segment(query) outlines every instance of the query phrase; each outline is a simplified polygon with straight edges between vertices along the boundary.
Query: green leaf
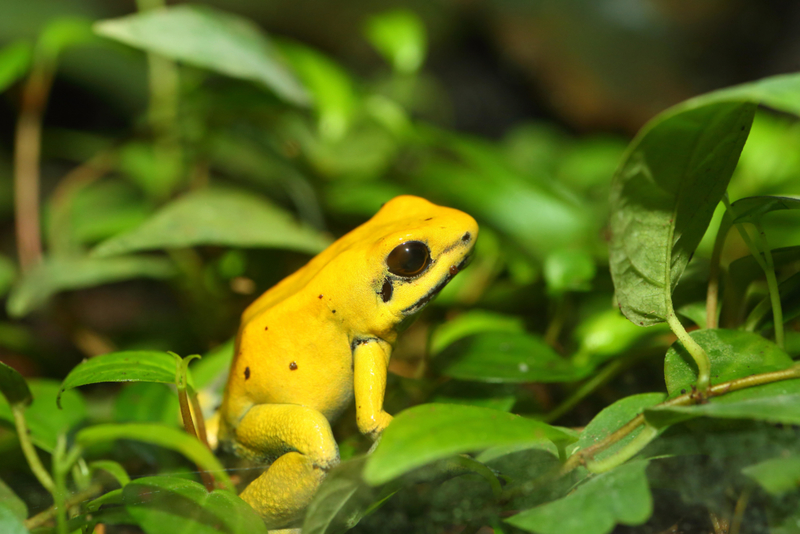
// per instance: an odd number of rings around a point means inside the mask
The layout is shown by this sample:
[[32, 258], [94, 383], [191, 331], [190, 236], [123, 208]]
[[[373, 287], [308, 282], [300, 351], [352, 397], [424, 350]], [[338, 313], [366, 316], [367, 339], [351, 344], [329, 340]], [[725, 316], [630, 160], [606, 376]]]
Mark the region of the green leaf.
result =
[[175, 269], [170, 261], [159, 258], [135, 257], [125, 257], [104, 259], [88, 258], [72, 258], [63, 257], [47, 259], [29, 272], [13, 287], [7, 305], [8, 313], [13, 317], [21, 317], [41, 306], [53, 295], [62, 291], [74, 290], [141, 277], [163, 279], [175, 275]]
[[[10, 487], [0, 478], [0, 507], [4, 507], [12, 513], [12, 515], [20, 521], [24, 521], [28, 516], [28, 508], [24, 501], [18, 497]], [[2, 519], [0, 519], [0, 525], [2, 525]], [[0, 529], [3, 533], [7, 531]]]
[[773, 211], [786, 210], [796, 210], [800, 209], [800, 199], [788, 197], [770, 196], [754, 196], [740, 199], [735, 202], [731, 206], [736, 217], [733, 221], [733, 224], [758, 221], [766, 214]]
[[796, 96], [800, 90], [800, 74], [777, 76], [717, 91], [688, 100], [658, 115], [641, 130], [626, 152], [614, 178], [611, 196], [611, 219], [610, 266], [622, 312], [632, 321], [643, 326], [664, 321], [670, 295], [707, 227], [716, 206], [722, 197], [748, 134], [757, 103], [790, 113], [800, 114], [800, 105]]
[[523, 512], [505, 521], [526, 531], [542, 534], [605, 534], [612, 531], [616, 524], [632, 525], [641, 525], [649, 519], [653, 511], [652, 498], [645, 473], [648, 461], [635, 461], [623, 465], [613, 470], [590, 479], [566, 497]]
[[19, 41], [11, 43], [0, 49], [0, 94], [4, 91], [11, 85], [27, 73], [31, 64], [32, 54], [32, 47], [27, 43], [23, 41]]
[[0, 361], [0, 392], [11, 407], [20, 404], [24, 406], [30, 405], [33, 399], [31, 392], [27, 383], [20, 373], [11, 367]]
[[[572, 447], [571, 454], [587, 448], [604, 439], [650, 407], [657, 405], [666, 399], [666, 395], [662, 393], [643, 393], [622, 398], [604, 409], [596, 415], [580, 434], [578, 441]], [[641, 426], [619, 441], [594, 456], [594, 460], [601, 460], [612, 455], [631, 441], [643, 430]]]
[[7, 534], [28, 534], [28, 531], [22, 522], [22, 519], [18, 518], [13, 510], [4, 502], [0, 501], [0, 532]]
[[707, 417], [729, 419], [746, 419], [759, 420], [777, 424], [800, 425], [800, 412], [797, 408], [800, 404], [800, 379], [792, 379], [735, 391], [718, 397], [712, 397], [708, 403], [688, 406], [664, 406], [645, 410], [645, 417], [650, 424], [657, 427], [663, 427], [698, 417]]
[[358, 98], [348, 73], [338, 64], [318, 51], [299, 43], [282, 41], [279, 48], [287, 58], [311, 94], [318, 116], [320, 133], [326, 140], [339, 140], [349, 130], [358, 102]]
[[412, 73], [418, 70], [424, 61], [427, 50], [427, 36], [423, 22], [416, 14], [409, 10], [403, 9], [398, 9], [373, 16], [368, 19], [365, 30], [366, 36], [370, 42], [399, 73]]
[[37, 44], [36, 52], [45, 55], [50, 61], [54, 60], [67, 48], [76, 45], [89, 43], [96, 39], [91, 29], [92, 21], [85, 18], [67, 16], [49, 20], [41, 32]]
[[471, 406], [438, 404], [425, 404], [406, 410], [397, 415], [384, 432], [379, 446], [369, 458], [363, 473], [364, 478], [369, 484], [376, 485], [384, 483], [425, 464], [460, 453], [476, 451], [496, 446], [523, 443], [545, 438], [555, 441], [569, 442], [573, 439], [567, 434], [545, 423], [490, 409]]
[[158, 534], [168, 532], [172, 534], [217, 534], [221, 532], [229, 534], [268, 534], [263, 521], [248, 504], [229, 491], [219, 490], [209, 492], [199, 483], [181, 478], [159, 476], [140, 478], [126, 485], [122, 491], [122, 500], [129, 514], [147, 534]]
[[280, 248], [311, 253], [319, 252], [330, 242], [307, 225], [296, 222], [290, 214], [277, 206], [248, 192], [215, 188], [206, 188], [189, 193], [167, 205], [139, 227], [102, 243], [94, 249], [93, 255], [102, 257], [144, 250], [181, 248], [199, 245], [220, 245], [224, 246]]
[[633, 324], [622, 315], [618, 309], [612, 308], [592, 316], [580, 323], [575, 330], [575, 336], [579, 344], [579, 348], [573, 359], [573, 363], [577, 366], [595, 366], [612, 358], [620, 356], [644, 338], [669, 331], [669, 328], [665, 325], [650, 329], [643, 329]]
[[266, 87], [282, 98], [295, 104], [304, 105], [309, 101], [307, 93], [288, 68], [266, 35], [249, 20], [207, 7], [184, 5], [168, 8], [151, 10], [133, 15], [97, 22], [94, 27], [96, 32], [101, 35], [147, 51], [236, 78], [255, 81]]
[[769, 493], [773, 495], [779, 495], [791, 491], [800, 487], [800, 457], [796, 456], [789, 456], [770, 459], [751, 466], [746, 467], [742, 471], [745, 475], [751, 478], [757, 482]]
[[342, 532], [355, 526], [363, 517], [385, 501], [393, 493], [376, 489], [365, 484], [361, 476], [367, 457], [360, 457], [341, 464], [328, 474], [307, 509], [302, 529], [303, 534], [326, 534]]
[[[67, 432], [87, 417], [87, 406], [82, 396], [76, 391], [67, 392], [61, 400], [62, 409], [57, 409], [56, 400], [60, 388], [56, 381], [42, 379], [30, 380], [30, 389], [33, 396], [33, 401], [25, 411], [25, 417], [32, 441], [36, 446], [48, 452], [52, 452], [56, 445], [58, 434]], [[0, 420], [8, 421], [13, 425], [14, 421], [13, 414], [9, 405], [0, 398]]]
[[180, 423], [179, 414], [180, 410], [178, 397], [174, 389], [165, 383], [143, 382], [135, 382], [124, 387], [114, 401], [113, 421], [121, 423], [127, 422], [150, 423], [160, 423], [168, 426], [177, 427]]
[[117, 462], [109, 460], [100, 460], [89, 463], [89, 467], [93, 472], [99, 470], [105, 471], [114, 477], [120, 485], [124, 487], [126, 485], [130, 482], [130, 478], [122, 465]]
[[454, 318], [437, 326], [432, 335], [429, 351], [432, 355], [436, 355], [450, 345], [458, 340], [474, 334], [489, 332], [500, 332], [517, 333], [524, 332], [524, 322], [520, 317], [500, 314], [488, 311], [475, 309], [461, 314]]
[[586, 369], [574, 366], [567, 360], [561, 357], [539, 337], [522, 332], [486, 332], [466, 337], [455, 342], [449, 346], [431, 362], [445, 375], [456, 379], [486, 382], [507, 382], [511, 383], [534, 382], [555, 382], [579, 380], [585, 376]]
[[620, 308], [628, 319], [642, 327], [666, 321], [667, 312], [671, 307], [671, 295], [690, 258], [706, 230], [715, 208], [725, 191], [747, 136], [757, 106], [748, 102], [723, 102], [691, 107], [685, 104], [668, 110], [649, 122], [632, 142], [615, 174], [612, 185], [609, 255], [610, 266]]
[[568, 291], [588, 291], [591, 287], [591, 283], [596, 271], [594, 259], [587, 250], [572, 250], [562, 249], [553, 252], [545, 258], [543, 269], [544, 277], [547, 284], [548, 292], [558, 295]]
[[96, 444], [110, 442], [121, 439], [130, 439], [145, 442], [179, 452], [205, 470], [210, 472], [223, 487], [232, 490], [233, 486], [219, 461], [208, 448], [196, 438], [180, 430], [156, 424], [113, 424], [97, 425], [86, 428], [78, 432], [75, 439], [78, 444], [84, 447], [89, 447]]
[[[792, 359], [774, 343], [754, 333], [736, 330], [715, 329], [694, 330], [690, 335], [707, 353], [711, 362], [711, 375], [712, 383], [721, 383], [756, 374], [786, 369], [793, 364]], [[675, 397], [690, 390], [697, 379], [697, 365], [681, 343], [677, 342], [670, 347], [665, 357], [665, 379], [669, 397]]]
[[176, 360], [174, 356], [166, 352], [154, 351], [125, 351], [105, 354], [86, 360], [74, 368], [63, 381], [61, 388], [62, 392], [79, 386], [102, 382], [157, 382], [171, 384], [175, 382], [176, 366]]

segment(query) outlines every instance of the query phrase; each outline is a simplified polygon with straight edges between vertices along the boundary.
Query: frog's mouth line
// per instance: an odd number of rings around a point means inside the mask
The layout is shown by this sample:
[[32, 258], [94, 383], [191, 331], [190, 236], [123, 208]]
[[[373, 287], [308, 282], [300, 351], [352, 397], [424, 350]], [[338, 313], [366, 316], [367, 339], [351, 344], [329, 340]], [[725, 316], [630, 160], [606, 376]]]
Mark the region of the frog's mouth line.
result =
[[445, 278], [441, 281], [415, 303], [408, 307], [402, 310], [401, 314], [408, 315], [416, 313], [429, 303], [432, 299], [436, 297], [441, 290], [453, 279], [455, 275], [466, 267], [470, 262], [473, 255], [471, 251], [467, 256], [465, 256], [459, 264], [450, 268]]

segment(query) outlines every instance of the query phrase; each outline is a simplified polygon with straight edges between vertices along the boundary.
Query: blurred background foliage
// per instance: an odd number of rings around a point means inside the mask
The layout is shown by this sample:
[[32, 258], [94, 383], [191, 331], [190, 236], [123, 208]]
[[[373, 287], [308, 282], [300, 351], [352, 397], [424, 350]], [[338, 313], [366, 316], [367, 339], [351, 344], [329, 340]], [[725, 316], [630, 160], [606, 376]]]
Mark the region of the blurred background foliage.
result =
[[[570, 394], [569, 387], [535, 385], [529, 369], [495, 361], [499, 375], [487, 377], [484, 366], [510, 338], [522, 354], [540, 339], [585, 370], [564, 380], [578, 380], [607, 360], [629, 351], [641, 364], [632, 372], [623, 364], [594, 395], [559, 422], [582, 426], [603, 406], [627, 394], [661, 390], [661, 358], [672, 339], [663, 328], [637, 329], [615, 311], [607, 260], [605, 229], [610, 178], [630, 137], [654, 114], [697, 93], [800, 68], [800, 5], [793, 1], [583, 0], [480, 0], [449, 2], [290, 1], [227, 0], [198, 3], [173, 11], [174, 21], [130, 22], [119, 18], [160, 5], [158, 0], [29, 0], [3, 2], [0, 13], [0, 288], [7, 304], [0, 320], [0, 359], [30, 377], [60, 379], [83, 358], [115, 350], [142, 349], [204, 354], [233, 336], [246, 304], [396, 195], [409, 192], [472, 214], [481, 226], [477, 257], [404, 337], [392, 362], [389, 411], [430, 399], [480, 404], [523, 413], [548, 413]], [[753, 194], [800, 194], [800, 130], [795, 119], [760, 110], [729, 190], [732, 200]], [[163, 389], [137, 385], [113, 397], [109, 388], [90, 389], [92, 418], [166, 421]], [[15, 216], [36, 226], [41, 213], [41, 255], [35, 248], [28, 263], [15, 230], [14, 174], [39, 171], [19, 168], [21, 162], [41, 161], [39, 188]], [[675, 297], [675, 308], [694, 321], [705, 297], [705, 258], [710, 256], [716, 222], [706, 236]], [[778, 213], [764, 221], [772, 248], [797, 244], [800, 230], [791, 216]], [[475, 357], [452, 364], [447, 355], [462, 337], [480, 331], [506, 333], [470, 349]], [[731, 234], [724, 256], [726, 263], [747, 254], [744, 244]], [[0, 452], [7, 459], [18, 445], [13, 435], [0, 429]], [[758, 281], [745, 298], [754, 305], [766, 292]], [[342, 441], [343, 457], [364, 443]], [[786, 349], [795, 357], [800, 349], [793, 333]], [[29, 152], [38, 145], [37, 125], [41, 123], [41, 158]], [[353, 436], [353, 429], [343, 423], [338, 435]]]

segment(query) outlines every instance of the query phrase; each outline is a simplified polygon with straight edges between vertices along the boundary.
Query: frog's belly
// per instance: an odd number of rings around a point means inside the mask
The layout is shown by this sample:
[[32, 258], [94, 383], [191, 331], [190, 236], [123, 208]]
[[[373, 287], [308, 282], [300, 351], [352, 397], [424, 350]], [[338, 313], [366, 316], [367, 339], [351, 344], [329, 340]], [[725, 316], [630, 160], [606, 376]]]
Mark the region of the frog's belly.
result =
[[248, 384], [252, 401], [256, 404], [296, 404], [305, 406], [321, 412], [329, 421], [333, 421], [347, 406], [353, 399], [353, 378], [352, 355], [349, 350], [323, 354], [310, 350], [289, 354], [258, 366], [258, 376], [253, 371], [252, 384]]

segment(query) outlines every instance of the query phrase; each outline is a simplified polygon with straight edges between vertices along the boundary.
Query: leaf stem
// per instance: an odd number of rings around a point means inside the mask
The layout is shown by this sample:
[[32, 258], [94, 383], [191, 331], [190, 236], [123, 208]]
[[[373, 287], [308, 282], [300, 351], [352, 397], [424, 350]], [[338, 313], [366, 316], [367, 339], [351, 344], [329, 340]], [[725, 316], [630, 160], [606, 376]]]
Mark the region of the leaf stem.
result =
[[[657, 405], [661, 407], [680, 406], [686, 406], [704, 402], [709, 398], [724, 395], [730, 392], [784, 380], [800, 378], [800, 364], [796, 364], [784, 370], [754, 375], [710, 386], [705, 395], [692, 392], [681, 395]], [[620, 441], [646, 422], [644, 415], [640, 413], [617, 430], [591, 446], [576, 452], [562, 465], [561, 474], [565, 474], [583, 464], [587, 464], [598, 453]], [[640, 444], [643, 448], [649, 440], [641, 439], [646, 442]], [[638, 452], [631, 449], [626, 452]]]
[[[68, 497], [65, 502], [66, 507], [69, 508], [92, 498], [100, 493], [103, 488], [101, 484], [93, 484], [85, 489]], [[24, 525], [28, 530], [32, 530], [44, 524], [52, 518], [58, 512], [55, 505], [24, 521]]]
[[548, 423], [555, 421], [568, 412], [583, 399], [612, 378], [629, 363], [628, 359], [617, 359], [608, 364], [596, 374], [581, 385], [579, 389], [555, 408], [545, 415], [542, 420]]
[[774, 266], [773, 258], [762, 225], [758, 219], [753, 222], [757, 232], [757, 241], [764, 255], [766, 268], [764, 270], [767, 282], [773, 314], [773, 320], [776, 344], [782, 349], [784, 348], [784, 338], [783, 317], [779, 289]]
[[681, 343], [693, 358], [698, 368], [698, 372], [697, 387], [699, 391], [704, 392], [710, 387], [710, 371], [711, 365], [710, 360], [704, 349], [690, 336], [678, 319], [672, 307], [671, 299], [668, 299], [666, 316], [667, 322]]
[[22, 90], [21, 107], [15, 134], [14, 161], [14, 188], [15, 222], [18, 254], [21, 270], [26, 273], [41, 260], [42, 253], [39, 198], [40, 190], [40, 167], [42, 120], [52, 84], [56, 64], [45, 54], [37, 52], [32, 70]]
[[42, 486], [51, 494], [55, 491], [55, 485], [53, 480], [48, 472], [44, 467], [32, 443], [24, 416], [24, 409], [19, 403], [12, 406], [17, 435], [24, 455], [33, 473]]
[[[706, 305], [706, 328], [713, 329], [718, 328], [719, 277], [720, 273], [721, 254], [732, 223], [732, 219], [727, 209], [724, 214], [715, 239], [712, 257], [710, 261], [709, 276]], [[727, 201], [727, 192], [723, 198]]]
[[625, 462], [639, 452], [658, 435], [658, 429], [645, 422], [642, 431], [638, 434], [628, 443], [615, 453], [601, 460], [597, 461], [591, 459], [587, 459], [586, 464], [588, 470], [594, 473], [600, 473], [611, 470]]

